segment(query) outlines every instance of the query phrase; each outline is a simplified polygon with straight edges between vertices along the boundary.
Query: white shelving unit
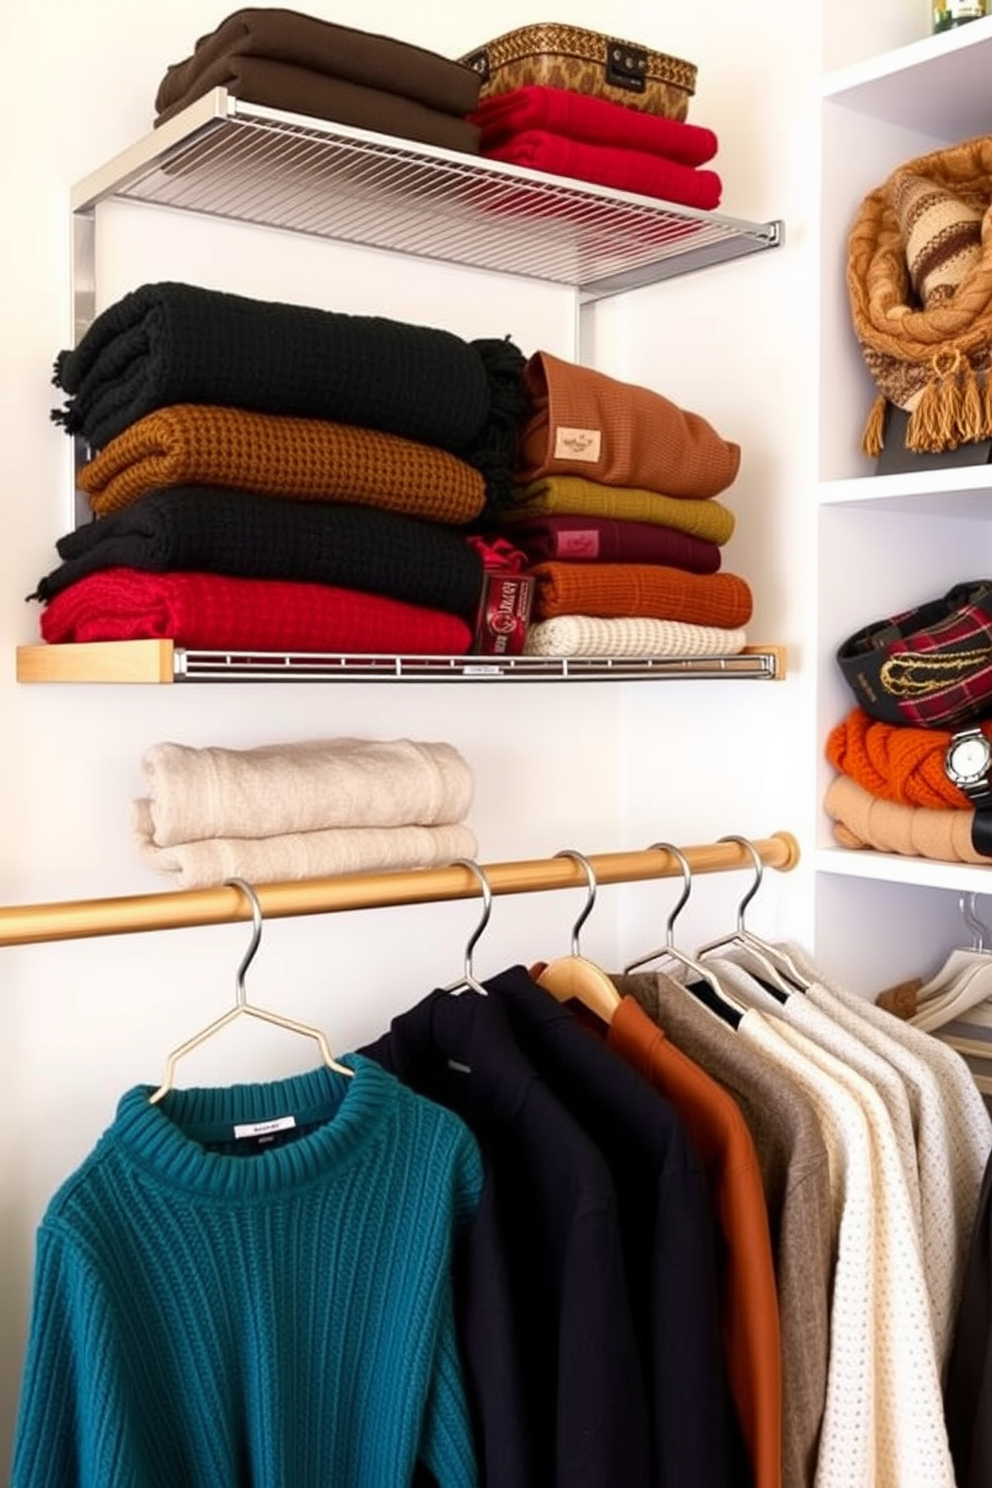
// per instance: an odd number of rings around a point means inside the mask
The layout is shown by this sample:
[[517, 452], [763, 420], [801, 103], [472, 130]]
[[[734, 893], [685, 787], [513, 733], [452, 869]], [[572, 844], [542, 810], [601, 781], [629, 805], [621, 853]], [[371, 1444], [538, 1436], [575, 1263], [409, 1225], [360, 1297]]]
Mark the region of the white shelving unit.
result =
[[[816, 565], [817, 597], [817, 746], [820, 756], [820, 800], [833, 773], [822, 752], [829, 730], [846, 716], [854, 701], [835, 662], [836, 647], [861, 625], [934, 597], [961, 580], [984, 576], [992, 566], [992, 466], [977, 466], [875, 477], [860, 447], [861, 431], [876, 390], [866, 370], [851, 326], [845, 279], [847, 234], [861, 199], [904, 160], [992, 130], [992, 18], [917, 41], [827, 76], [821, 94], [821, 306]], [[876, 990], [935, 961], [932, 947], [965, 940], [958, 899], [964, 893], [992, 894], [992, 869], [838, 848], [827, 814], [821, 812], [815, 863], [817, 942], [856, 983]]]
[[[97, 302], [97, 208], [111, 201], [130, 202], [352, 244], [366, 249], [453, 264], [573, 289], [577, 328], [584, 309], [605, 298], [778, 246], [783, 241], [782, 223], [745, 221], [415, 143], [240, 102], [218, 87], [79, 182], [71, 193], [74, 331], [77, 342], [92, 322]], [[737, 657], [635, 658], [362, 657], [253, 654], [238, 657], [187, 651], [164, 642], [19, 647], [16, 673], [21, 682], [398, 681], [523, 681], [658, 680], [676, 678], [779, 680], [786, 674], [784, 646], [750, 646]], [[80, 497], [75, 520], [89, 520], [89, 509]]]

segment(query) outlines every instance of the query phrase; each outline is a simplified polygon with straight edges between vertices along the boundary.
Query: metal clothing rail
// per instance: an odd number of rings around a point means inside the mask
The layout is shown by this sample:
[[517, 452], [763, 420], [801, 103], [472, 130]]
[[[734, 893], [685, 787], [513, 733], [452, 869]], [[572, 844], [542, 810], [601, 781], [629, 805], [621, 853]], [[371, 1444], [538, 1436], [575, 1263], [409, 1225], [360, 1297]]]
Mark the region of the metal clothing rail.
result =
[[[224, 885], [212, 888], [117, 897], [0, 907], [0, 947], [235, 922], [251, 918], [251, 907], [237, 887]], [[438, 868], [344, 875], [310, 880], [277, 882], [254, 886], [263, 915], [270, 919], [477, 897], [480, 892], [479, 880], [469, 868], [457, 864]], [[480, 865], [494, 896], [587, 886], [585, 871], [575, 859], [557, 857]], [[676, 876], [682, 872], [678, 859], [665, 848], [652, 848], [636, 851], [586, 855], [598, 885]], [[694, 875], [753, 867], [753, 856], [739, 840], [679, 847]], [[748, 839], [764, 865], [783, 870], [793, 869], [800, 859], [799, 844], [793, 835], [782, 830], [765, 839]]]

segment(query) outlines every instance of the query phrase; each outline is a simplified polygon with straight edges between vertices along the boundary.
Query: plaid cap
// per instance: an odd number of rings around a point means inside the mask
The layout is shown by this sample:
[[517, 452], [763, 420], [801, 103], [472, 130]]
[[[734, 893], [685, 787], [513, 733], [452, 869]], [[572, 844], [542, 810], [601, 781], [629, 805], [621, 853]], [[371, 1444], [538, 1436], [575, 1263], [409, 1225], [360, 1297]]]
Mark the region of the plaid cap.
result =
[[845, 640], [836, 653], [839, 666], [859, 705], [873, 718], [890, 723], [945, 729], [992, 716], [992, 580], [979, 580], [957, 584], [940, 598], [866, 626]]

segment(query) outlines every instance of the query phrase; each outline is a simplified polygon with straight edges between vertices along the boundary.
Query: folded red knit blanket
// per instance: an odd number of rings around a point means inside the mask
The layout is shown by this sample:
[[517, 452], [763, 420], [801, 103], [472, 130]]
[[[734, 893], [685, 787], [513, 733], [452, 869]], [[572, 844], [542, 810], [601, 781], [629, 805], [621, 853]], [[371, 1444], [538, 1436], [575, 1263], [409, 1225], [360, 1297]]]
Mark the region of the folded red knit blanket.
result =
[[718, 544], [665, 525], [592, 516], [568, 515], [549, 515], [507, 525], [506, 536], [523, 553], [531, 564], [549, 560], [590, 563], [619, 562], [655, 563], [700, 573], [714, 573], [721, 567], [721, 553]]
[[117, 567], [89, 575], [55, 596], [40, 615], [42, 639], [55, 643], [166, 637], [187, 648], [207, 650], [402, 654], [465, 654], [469, 649], [473, 632], [461, 618], [392, 599], [326, 585], [273, 580], [238, 579], [192, 572], [155, 574]]
[[532, 130], [548, 131], [572, 140], [644, 151], [693, 168], [704, 165], [717, 154], [718, 140], [713, 130], [670, 118], [645, 113], [616, 102], [562, 88], [532, 84], [482, 99], [469, 118], [481, 129], [483, 150], [500, 145], [511, 137]]
[[561, 176], [572, 178], [701, 210], [713, 210], [721, 203], [722, 179], [715, 171], [695, 168], [642, 150], [589, 143], [544, 130], [526, 130], [489, 145], [482, 143], [482, 153], [485, 157]]
[[528, 571], [538, 580], [531, 617], [536, 621], [567, 614], [603, 617], [647, 617], [683, 621], [692, 625], [740, 628], [750, 620], [754, 603], [747, 581], [730, 573], [700, 575], [660, 565], [632, 564], [608, 564], [596, 565], [547, 562]]

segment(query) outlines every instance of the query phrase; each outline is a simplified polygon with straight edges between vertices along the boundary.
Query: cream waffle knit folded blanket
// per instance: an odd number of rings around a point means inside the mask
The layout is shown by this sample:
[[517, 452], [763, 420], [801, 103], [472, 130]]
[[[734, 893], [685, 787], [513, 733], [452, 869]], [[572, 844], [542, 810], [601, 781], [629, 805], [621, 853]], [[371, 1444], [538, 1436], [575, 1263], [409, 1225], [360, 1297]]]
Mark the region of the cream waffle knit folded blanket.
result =
[[167, 875], [178, 889], [213, 887], [234, 876], [258, 883], [326, 877], [353, 873], [402, 870], [443, 865], [457, 858], [475, 858], [478, 846], [473, 831], [462, 825], [332, 828], [256, 838], [217, 837], [177, 843], [164, 849], [154, 846], [147, 800], [134, 802], [134, 836], [141, 856], [155, 871]]
[[[385, 741], [345, 737], [301, 741], [241, 750], [216, 747], [196, 748], [171, 742], [156, 743], [145, 752], [142, 762], [148, 797], [141, 804], [149, 842], [159, 849], [211, 839], [275, 838], [336, 828], [387, 828], [436, 826], [463, 821], [473, 798], [474, 780], [467, 762], [451, 744], [403, 739]], [[358, 870], [326, 868], [324, 872]]]

